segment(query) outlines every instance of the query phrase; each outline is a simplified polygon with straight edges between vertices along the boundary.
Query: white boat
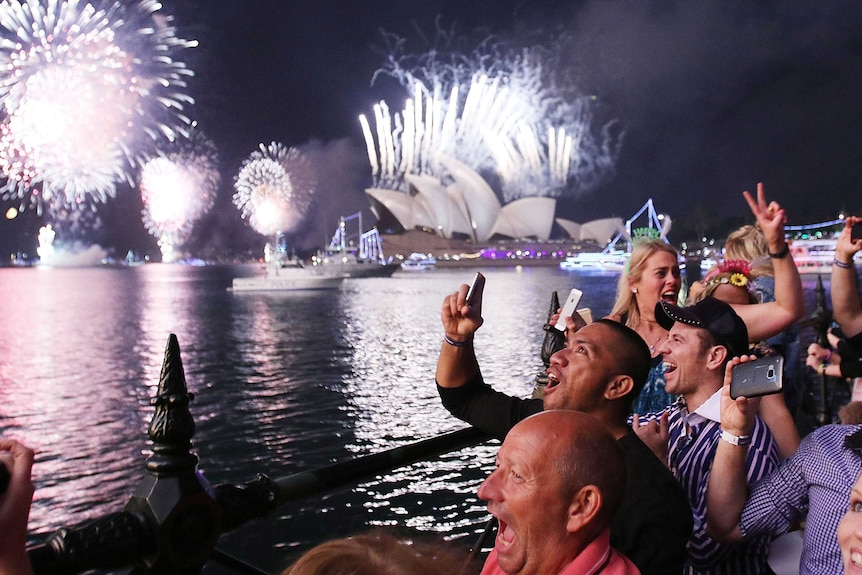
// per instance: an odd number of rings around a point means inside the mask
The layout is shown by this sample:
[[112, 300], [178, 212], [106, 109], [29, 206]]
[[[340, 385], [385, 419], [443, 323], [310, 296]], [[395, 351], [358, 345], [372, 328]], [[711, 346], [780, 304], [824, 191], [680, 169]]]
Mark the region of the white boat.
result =
[[412, 252], [401, 264], [401, 269], [409, 271], [423, 271], [433, 269], [436, 267], [437, 260], [432, 255], [416, 252]]
[[391, 276], [400, 266], [396, 263], [389, 263], [385, 259], [379, 234], [376, 228], [360, 234], [358, 247], [353, 247], [347, 236], [346, 221], [355, 218], [359, 218], [359, 230], [361, 230], [361, 211], [349, 216], [340, 218], [339, 225], [327, 249], [319, 253], [311, 258], [312, 268], [318, 274], [342, 276], [350, 278], [385, 277]]
[[[624, 270], [630, 256], [633, 238], [639, 235], [648, 235], [667, 241], [666, 236], [670, 228], [671, 220], [669, 216], [663, 214], [659, 215], [655, 209], [651, 198], [630, 218], [624, 222], [624, 227], [620, 227], [616, 235], [612, 238], [601, 252], [582, 252], [569, 256], [559, 264], [559, 268], [571, 270], [589, 270], [618, 272]], [[645, 213], [647, 218], [646, 226], [641, 228], [633, 228], [633, 224]], [[617, 244], [622, 241], [626, 242], [626, 249], [620, 249]]]
[[[835, 258], [835, 249], [838, 239], [834, 237], [822, 238], [788, 239], [790, 252], [801, 275], [831, 274], [832, 269], [832, 263]], [[862, 256], [858, 252], [853, 260], [856, 265], [862, 264]]]
[[232, 285], [228, 290], [236, 292], [261, 291], [290, 291], [338, 289], [346, 276], [324, 275], [313, 272], [302, 265], [301, 261], [293, 259], [280, 262], [271, 262], [266, 265], [266, 275], [232, 279]]

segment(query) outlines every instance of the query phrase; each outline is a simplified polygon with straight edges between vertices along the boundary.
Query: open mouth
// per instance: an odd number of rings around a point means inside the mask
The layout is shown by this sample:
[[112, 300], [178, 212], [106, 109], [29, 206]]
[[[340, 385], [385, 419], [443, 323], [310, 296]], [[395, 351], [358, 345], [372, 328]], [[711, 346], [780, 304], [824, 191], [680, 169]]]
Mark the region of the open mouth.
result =
[[857, 568], [862, 568], [862, 552], [855, 549], [850, 552], [849, 558], [852, 565]]
[[666, 375], [675, 371], [676, 370], [678, 366], [674, 363], [668, 362], [669, 361], [664, 361], [663, 363], [665, 376]]
[[547, 374], [548, 380], [545, 390], [553, 389], [558, 386], [560, 382], [556, 375], [556, 374], [548, 372]]
[[661, 293], [661, 300], [667, 303], [676, 304], [678, 295], [675, 291], [671, 290]]

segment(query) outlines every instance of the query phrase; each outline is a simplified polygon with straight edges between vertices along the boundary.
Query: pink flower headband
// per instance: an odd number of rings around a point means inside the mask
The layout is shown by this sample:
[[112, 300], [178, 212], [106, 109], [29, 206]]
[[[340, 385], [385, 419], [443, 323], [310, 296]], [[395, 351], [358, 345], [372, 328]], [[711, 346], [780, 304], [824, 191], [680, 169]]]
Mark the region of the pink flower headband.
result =
[[[718, 264], [717, 268], [708, 273], [704, 280], [704, 285], [707, 286], [715, 284], [730, 284], [739, 287], [743, 287], [747, 289], [749, 284], [751, 267], [749, 262], [742, 260], [726, 260]], [[729, 274], [729, 277], [715, 277], [722, 273]]]

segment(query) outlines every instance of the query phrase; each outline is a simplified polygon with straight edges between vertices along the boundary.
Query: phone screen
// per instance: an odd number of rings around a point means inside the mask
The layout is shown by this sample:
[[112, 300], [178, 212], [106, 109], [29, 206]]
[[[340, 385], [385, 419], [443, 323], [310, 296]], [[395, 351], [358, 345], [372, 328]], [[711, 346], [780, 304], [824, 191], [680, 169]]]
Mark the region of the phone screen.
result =
[[862, 222], [854, 224], [851, 228], [851, 240], [856, 241], [862, 239]]

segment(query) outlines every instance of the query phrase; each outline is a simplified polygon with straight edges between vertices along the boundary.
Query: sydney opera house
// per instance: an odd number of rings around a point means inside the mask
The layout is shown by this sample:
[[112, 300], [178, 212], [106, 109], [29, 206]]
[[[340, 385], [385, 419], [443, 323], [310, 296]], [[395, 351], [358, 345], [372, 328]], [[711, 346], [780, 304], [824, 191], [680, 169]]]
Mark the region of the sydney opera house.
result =
[[[557, 243], [594, 244], [604, 247], [615, 234], [625, 228], [621, 218], [606, 218], [581, 224], [565, 219], [555, 217], [556, 199], [547, 197], [524, 197], [502, 205], [490, 185], [474, 170], [454, 158], [441, 154], [438, 161], [445, 169], [448, 184], [429, 174], [406, 174], [404, 178], [409, 186], [409, 194], [395, 189], [371, 188], [365, 190], [377, 219], [377, 227], [383, 234], [397, 234], [419, 229], [430, 237], [423, 243], [440, 247], [471, 244], [478, 248], [512, 240], [544, 243], [552, 240], [552, 231]], [[421, 238], [421, 234], [409, 234], [415, 240]]]

